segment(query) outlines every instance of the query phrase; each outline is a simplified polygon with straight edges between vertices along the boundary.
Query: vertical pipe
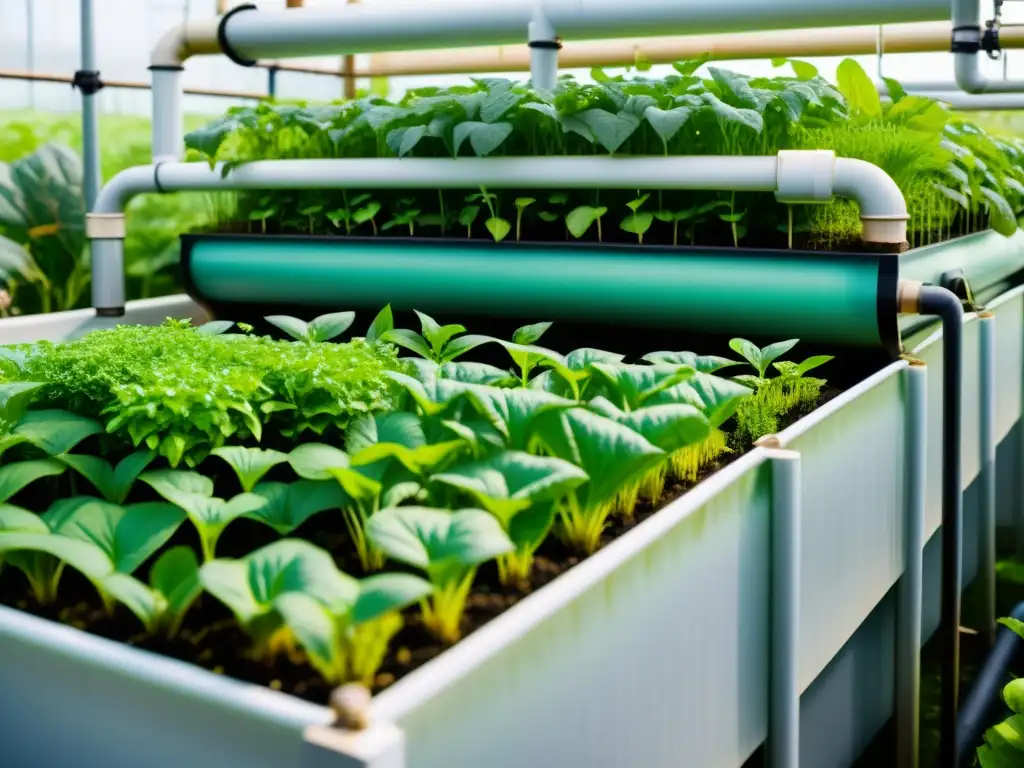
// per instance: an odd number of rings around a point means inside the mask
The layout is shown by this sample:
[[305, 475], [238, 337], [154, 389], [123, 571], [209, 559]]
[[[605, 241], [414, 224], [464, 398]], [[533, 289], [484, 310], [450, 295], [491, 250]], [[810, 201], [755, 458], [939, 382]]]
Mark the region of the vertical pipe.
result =
[[800, 501], [801, 489], [799, 452], [773, 449], [768, 453], [772, 469], [771, 561], [771, 614], [769, 696], [768, 765], [772, 768], [799, 768], [800, 719], [799, 668], [801, 525]]
[[[30, 73], [34, 73], [35, 69], [34, 20], [34, 0], [25, 0], [26, 28], [26, 70]], [[35, 81], [29, 80], [26, 84], [28, 88], [28, 103], [30, 111], [36, 108], [35, 98], [36, 88]]]
[[979, 379], [979, 438], [980, 460], [979, 486], [980, 490], [979, 551], [979, 568], [983, 593], [983, 633], [990, 647], [994, 644], [996, 627], [996, 473], [995, 406], [996, 393], [995, 374], [995, 316], [989, 312], [980, 312], [978, 316], [980, 342]]
[[957, 722], [959, 691], [959, 641], [961, 606], [962, 566], [962, 479], [961, 464], [963, 309], [959, 298], [949, 290], [935, 286], [922, 286], [920, 290], [918, 304], [919, 313], [941, 318], [943, 331], [942, 469], [941, 578], [941, 619], [939, 641], [942, 653], [940, 707], [940, 747], [939, 768], [957, 768], [958, 741]]
[[917, 768], [919, 763], [920, 689], [920, 650], [922, 643], [923, 552], [925, 541], [927, 428], [927, 369], [921, 362], [913, 361], [905, 372], [906, 421], [905, 434], [906, 469], [904, 570], [898, 585], [897, 600], [897, 628], [895, 666], [896, 682], [896, 742], [898, 768]]
[[[83, 183], [87, 212], [92, 210], [101, 185], [99, 158], [98, 116], [95, 93], [86, 88], [81, 88], [82, 104]], [[92, 0], [80, 0], [80, 22], [81, 70], [87, 73], [96, 72], [94, 49], [94, 20]]]
[[182, 66], [173, 66], [154, 65], [150, 67], [152, 82], [152, 134], [153, 138], [152, 153], [153, 163], [176, 162], [181, 158], [184, 141], [181, 90]]
[[528, 45], [530, 49], [531, 79], [534, 89], [550, 92], [554, 91], [558, 74], [558, 54], [562, 44], [553, 26], [540, 7], [534, 10], [533, 19], [528, 23]]

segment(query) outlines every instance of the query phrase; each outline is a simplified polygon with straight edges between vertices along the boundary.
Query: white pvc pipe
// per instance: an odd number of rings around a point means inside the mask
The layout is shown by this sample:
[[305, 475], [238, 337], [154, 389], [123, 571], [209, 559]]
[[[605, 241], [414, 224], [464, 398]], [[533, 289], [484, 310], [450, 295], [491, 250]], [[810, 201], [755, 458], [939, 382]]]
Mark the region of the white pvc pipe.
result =
[[153, 66], [151, 70], [151, 79], [153, 92], [152, 105], [152, 162], [157, 163], [182, 160], [184, 147], [182, 99], [174, 95], [182, 93], [181, 79], [183, 72], [181, 67], [158, 67]]
[[124, 304], [123, 271], [123, 211], [132, 197], [141, 193], [213, 190], [274, 189], [345, 189], [443, 188], [546, 189], [584, 188], [749, 191], [773, 192], [781, 203], [829, 202], [837, 195], [856, 201], [860, 207], [864, 239], [869, 242], [900, 243], [906, 241], [907, 207], [898, 186], [882, 169], [860, 160], [838, 157], [828, 150], [792, 150], [769, 156], [593, 157], [404, 158], [275, 160], [246, 163], [223, 175], [221, 163], [213, 168], [201, 163], [168, 163], [130, 168], [116, 175], [102, 190], [86, 227], [92, 248], [94, 306], [112, 313]]
[[738, 27], [750, 31], [793, 28], [859, 25], [870, 19], [876, 24], [945, 20], [949, 14], [949, 0], [761, 0], [675, 0], [629, 0], [490, 0], [484, 3], [477, 0], [397, 0], [385, 3], [354, 4], [336, 7], [245, 12], [234, 15], [225, 26], [225, 37], [236, 55], [250, 59], [370, 52], [382, 50], [459, 47], [521, 43], [535, 12], [541, 12], [564, 39], [590, 39], [679, 34], [698, 34], [735, 31]]
[[[983, 54], [979, 53], [954, 53], [954, 70], [956, 83], [965, 92], [975, 94], [1024, 93], [1024, 80], [990, 80], [980, 70], [979, 57]], [[982, 36], [980, 6], [979, 0], [952, 0], [951, 15], [954, 41], [959, 40], [969, 43], [980, 43]]]

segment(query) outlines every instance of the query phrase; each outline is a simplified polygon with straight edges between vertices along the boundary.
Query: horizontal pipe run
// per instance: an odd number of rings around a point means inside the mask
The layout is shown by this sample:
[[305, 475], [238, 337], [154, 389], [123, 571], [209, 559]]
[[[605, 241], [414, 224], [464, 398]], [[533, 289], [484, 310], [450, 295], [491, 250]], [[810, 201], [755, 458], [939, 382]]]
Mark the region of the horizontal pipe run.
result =
[[[632, 66], [641, 61], [656, 65], [707, 55], [713, 60], [735, 60], [870, 55], [878, 53], [878, 25], [790, 29], [789, 30], [588, 41], [566, 40], [559, 56], [562, 68]], [[486, 72], [527, 72], [530, 67], [529, 51], [525, 46], [513, 44], [506, 46], [469, 48], [439, 51], [393, 51], [373, 54], [368, 68], [376, 76], [408, 76], [438, 74], [472, 74]], [[883, 29], [882, 54], [949, 52], [952, 24], [944, 21], [884, 25]], [[1007, 49], [1024, 48], [1024, 27], [1004, 27], [1000, 33], [1001, 46]]]
[[249, 59], [357, 53], [425, 47], [448, 48], [492, 44], [524, 44], [528, 25], [536, 11], [542, 13], [563, 39], [575, 39], [725, 32], [735, 29], [739, 18], [747, 30], [787, 29], [811, 26], [856, 26], [869, 17], [880, 24], [943, 20], [949, 18], [949, 0], [859, 0], [855, 3], [834, 0], [719, 0], [713, 3], [667, 3], [662, 0], [635, 0], [625, 4], [617, 0], [494, 0], [485, 4], [474, 0], [447, 0], [443, 3], [401, 0], [385, 3], [236, 13], [223, 27], [224, 38], [236, 56]]
[[173, 163], [127, 169], [109, 182], [97, 204], [96, 213], [122, 213], [128, 198], [145, 191], [332, 188], [390, 189], [408, 187], [437, 188], [586, 188], [706, 190], [775, 192], [782, 202], [830, 202], [835, 194], [858, 202], [864, 222], [902, 223], [903, 235], [898, 240], [865, 238], [877, 242], [904, 242], [907, 208], [898, 186], [878, 167], [857, 159], [837, 158], [831, 151], [783, 151], [777, 156], [684, 156], [664, 158], [630, 157], [547, 157], [542, 160], [512, 157], [443, 159], [423, 158], [379, 158], [253, 161], [234, 168], [224, 177], [220, 166], [213, 168], [197, 163]]

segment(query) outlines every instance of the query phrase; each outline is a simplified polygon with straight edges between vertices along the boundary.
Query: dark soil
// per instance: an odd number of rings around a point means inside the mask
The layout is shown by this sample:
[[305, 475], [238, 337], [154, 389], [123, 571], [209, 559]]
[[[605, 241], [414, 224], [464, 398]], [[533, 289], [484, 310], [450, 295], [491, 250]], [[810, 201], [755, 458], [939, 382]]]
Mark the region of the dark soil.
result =
[[[187, 614], [180, 635], [170, 642], [148, 636], [135, 617], [120, 604], [107, 616], [91, 583], [70, 568], [63, 572], [57, 605], [43, 606], [34, 601], [22, 572], [8, 567], [0, 580], [0, 603], [98, 635], [192, 663], [219, 674], [262, 685], [320, 704], [327, 702], [331, 689], [297, 651], [291, 658], [280, 656], [272, 665], [246, 656], [247, 637], [228, 610], [211, 596], [202, 596]], [[463, 620], [463, 635], [468, 635], [578, 563], [582, 559], [552, 536], [538, 550], [530, 582], [512, 588], [501, 585], [493, 562], [480, 568]], [[404, 629], [396, 636], [373, 686], [378, 692], [443, 652], [445, 647], [421, 626], [416, 608], [408, 610]], [[340, 567], [353, 575], [361, 572], [340, 515], [321, 514], [313, 518], [293, 533], [333, 552]], [[233, 522], [218, 544], [217, 556], [239, 557], [278, 538], [271, 530], [247, 519]], [[670, 482], [655, 504], [640, 502], [631, 521], [613, 516], [602, 539], [602, 547], [638, 525], [689, 490], [693, 485]], [[702, 480], [750, 449], [750, 445], [737, 447], [704, 472]], [[169, 544], [186, 543], [199, 548], [193, 529], [184, 524]], [[807, 408], [792, 412], [780, 420], [779, 429], [789, 426], [812, 409]], [[819, 406], [842, 392], [833, 387], [822, 393]], [[146, 574], [149, 565], [144, 565], [137, 574]]]

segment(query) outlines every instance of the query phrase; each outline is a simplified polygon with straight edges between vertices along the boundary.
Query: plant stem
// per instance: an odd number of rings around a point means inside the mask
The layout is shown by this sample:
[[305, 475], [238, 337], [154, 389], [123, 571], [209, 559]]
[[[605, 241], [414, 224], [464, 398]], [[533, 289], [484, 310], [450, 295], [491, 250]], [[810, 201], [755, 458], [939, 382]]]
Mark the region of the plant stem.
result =
[[442, 238], [446, 233], [445, 210], [442, 190], [438, 189], [438, 195], [440, 210], [441, 232]]

